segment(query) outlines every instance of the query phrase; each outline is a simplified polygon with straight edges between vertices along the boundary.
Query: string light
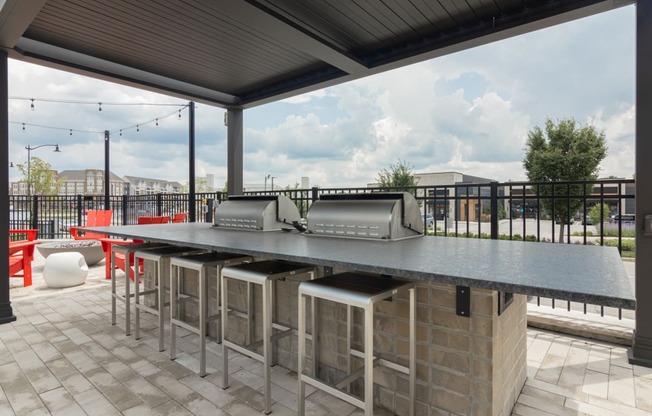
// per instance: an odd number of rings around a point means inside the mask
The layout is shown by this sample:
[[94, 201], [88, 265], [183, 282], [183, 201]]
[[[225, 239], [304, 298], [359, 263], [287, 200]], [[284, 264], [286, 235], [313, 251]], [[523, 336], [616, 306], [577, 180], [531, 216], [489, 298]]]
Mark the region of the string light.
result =
[[[178, 117], [181, 118], [181, 110], [188, 107], [188, 104], [183, 104], [180, 109], [176, 109], [170, 113], [151, 119], [150, 120], [122, 128], [110, 130], [111, 133], [119, 133], [121, 137], [123, 130], [136, 129], [137, 132], [140, 132], [140, 125], [154, 124], [158, 127], [160, 121], [178, 114]], [[66, 127], [50, 126], [14, 121], [9, 121], [10, 124], [22, 125], [22, 131], [26, 133], [26, 126], [29, 126], [48, 129], [68, 131], [70, 136], [73, 132], [95, 134], [103, 133], [105, 131], [74, 129]], [[106, 105], [106, 103], [99, 102], [95, 102], [95, 105]]]
[[102, 103], [100, 102], [98, 103], [99, 107], [99, 110], [101, 113], [102, 109]]
[[34, 100], [32, 97], [31, 102], [31, 110], [34, 111], [35, 109]]

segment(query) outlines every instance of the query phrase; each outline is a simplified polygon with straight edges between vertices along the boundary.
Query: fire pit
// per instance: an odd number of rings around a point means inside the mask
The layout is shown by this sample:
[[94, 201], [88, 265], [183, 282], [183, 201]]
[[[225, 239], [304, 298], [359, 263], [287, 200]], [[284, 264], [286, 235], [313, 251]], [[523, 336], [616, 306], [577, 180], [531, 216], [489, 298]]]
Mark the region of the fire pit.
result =
[[89, 267], [94, 265], [103, 259], [105, 255], [102, 249], [100, 242], [91, 240], [92, 241], [73, 241], [57, 242], [43, 243], [36, 246], [37, 249], [41, 255], [45, 258], [54, 253], [71, 252], [77, 252], [83, 255], [86, 263]]

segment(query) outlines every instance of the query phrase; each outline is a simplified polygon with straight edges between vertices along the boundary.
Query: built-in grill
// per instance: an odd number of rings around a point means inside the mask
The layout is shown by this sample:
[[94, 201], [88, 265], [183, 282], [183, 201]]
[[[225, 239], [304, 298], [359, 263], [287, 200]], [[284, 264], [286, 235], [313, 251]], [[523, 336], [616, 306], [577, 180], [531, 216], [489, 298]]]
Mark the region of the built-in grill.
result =
[[424, 228], [419, 206], [414, 196], [406, 192], [375, 192], [355, 194], [327, 194], [321, 195], [319, 200], [313, 203], [307, 215], [307, 229], [306, 234], [312, 235], [392, 241], [408, 238], [422, 236]]
[[217, 206], [214, 219], [214, 226], [219, 228], [243, 230], [264, 231], [273, 231], [292, 227], [294, 222], [300, 221], [300, 215], [296, 206], [291, 199], [283, 195], [259, 195], [255, 196], [243, 195], [229, 196], [229, 198]]

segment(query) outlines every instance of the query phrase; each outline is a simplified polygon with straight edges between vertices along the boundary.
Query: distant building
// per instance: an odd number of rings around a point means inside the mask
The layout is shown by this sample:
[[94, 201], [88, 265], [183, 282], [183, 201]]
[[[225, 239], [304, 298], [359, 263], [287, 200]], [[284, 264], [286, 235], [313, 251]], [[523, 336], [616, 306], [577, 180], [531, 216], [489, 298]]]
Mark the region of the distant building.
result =
[[[79, 194], [86, 195], [104, 195], [104, 170], [100, 169], [86, 169], [84, 170], [66, 170], [59, 172], [57, 176], [62, 185], [59, 190], [59, 195], [75, 195]], [[125, 194], [126, 186], [125, 181], [110, 171], [109, 183], [111, 195], [121, 195]]]
[[145, 195], [178, 193], [182, 192], [183, 185], [179, 182], [132, 176], [123, 176], [126, 183], [127, 189], [125, 193], [129, 195]]

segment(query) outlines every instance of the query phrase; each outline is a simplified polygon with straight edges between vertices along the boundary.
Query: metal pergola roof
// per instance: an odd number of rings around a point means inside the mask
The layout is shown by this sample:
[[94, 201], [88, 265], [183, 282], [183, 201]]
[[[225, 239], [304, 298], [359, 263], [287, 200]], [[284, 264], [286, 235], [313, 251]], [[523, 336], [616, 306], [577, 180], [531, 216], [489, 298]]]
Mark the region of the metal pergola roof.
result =
[[8, 51], [10, 57], [227, 108], [246, 108], [373, 74], [629, 4], [632, 0], [215, 0], [114, 0], [108, 1], [68, 0], [0, 0], [0, 47]]

